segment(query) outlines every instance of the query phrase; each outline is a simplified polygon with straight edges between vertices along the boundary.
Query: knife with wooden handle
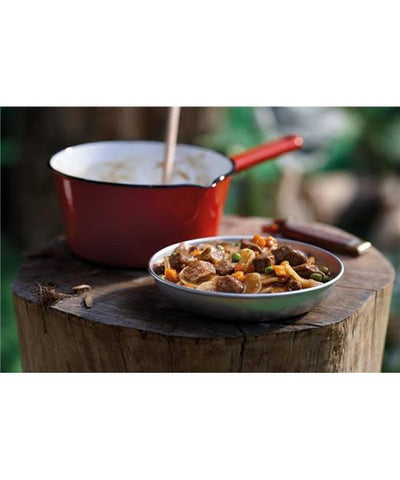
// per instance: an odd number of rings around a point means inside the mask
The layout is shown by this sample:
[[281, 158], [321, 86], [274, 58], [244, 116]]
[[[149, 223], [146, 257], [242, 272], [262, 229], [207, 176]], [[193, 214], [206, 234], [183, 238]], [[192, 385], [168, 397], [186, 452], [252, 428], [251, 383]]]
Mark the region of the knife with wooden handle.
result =
[[262, 226], [262, 232], [274, 235], [280, 235], [284, 237], [313, 244], [334, 252], [356, 256], [363, 254], [371, 247], [371, 243], [360, 239], [354, 236], [350, 236], [343, 235], [337, 232], [328, 232], [317, 227], [303, 224], [289, 219], [276, 219], [269, 225]]

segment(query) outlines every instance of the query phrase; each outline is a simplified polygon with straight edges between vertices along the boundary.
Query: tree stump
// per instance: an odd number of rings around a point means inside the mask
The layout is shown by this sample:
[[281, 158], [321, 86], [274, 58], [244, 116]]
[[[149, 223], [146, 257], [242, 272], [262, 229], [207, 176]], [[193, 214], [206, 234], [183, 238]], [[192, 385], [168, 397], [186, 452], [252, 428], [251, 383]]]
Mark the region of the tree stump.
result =
[[[160, 294], [146, 271], [124, 271], [86, 263], [73, 256], [66, 247], [63, 239], [59, 239], [46, 249], [32, 254], [22, 266], [12, 286], [17, 319], [23, 370], [27, 372], [378, 372], [381, 368], [394, 276], [393, 268], [380, 252], [373, 248], [363, 256], [355, 258], [341, 256], [345, 266], [344, 277], [323, 302], [309, 313], [278, 323], [219, 323], [215, 320], [194, 316], [178, 309], [165, 297]], [[260, 230], [266, 219], [231, 217], [224, 218], [221, 234], [252, 234]], [[73, 286], [90, 284], [93, 306], [84, 300], [87, 292], [73, 294]]]

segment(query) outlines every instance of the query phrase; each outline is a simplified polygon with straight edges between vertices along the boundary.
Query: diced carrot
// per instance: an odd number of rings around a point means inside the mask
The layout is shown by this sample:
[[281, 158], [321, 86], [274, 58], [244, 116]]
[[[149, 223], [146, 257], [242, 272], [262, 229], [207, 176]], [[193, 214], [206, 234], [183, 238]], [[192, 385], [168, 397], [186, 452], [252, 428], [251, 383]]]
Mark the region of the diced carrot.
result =
[[271, 236], [268, 236], [265, 238], [266, 246], [269, 248], [277, 247], [278, 243], [276, 239], [275, 238]]
[[234, 277], [238, 280], [242, 282], [244, 282], [245, 278], [245, 275], [243, 271], [237, 271], [233, 274], [233, 278]]
[[252, 239], [251, 241], [256, 244], [262, 248], [264, 248], [266, 244], [266, 240], [260, 235], [259, 234], [255, 234]]
[[280, 265], [274, 265], [273, 267], [274, 271], [277, 276], [286, 276], [287, 274], [285, 267], [286, 266]]
[[201, 250], [197, 249], [191, 252], [192, 257], [193, 256], [197, 256], [201, 254]]
[[243, 271], [245, 267], [243, 264], [244, 263], [240, 263], [240, 262], [236, 264], [234, 268], [235, 272], [239, 271]]
[[179, 281], [179, 277], [177, 271], [174, 269], [168, 268], [166, 269], [165, 270], [165, 276], [166, 280], [176, 283]]
[[237, 273], [237, 271], [242, 271], [247, 273], [254, 272], [254, 266], [253, 264], [247, 265], [243, 263], [239, 263], [235, 265], [234, 269]]

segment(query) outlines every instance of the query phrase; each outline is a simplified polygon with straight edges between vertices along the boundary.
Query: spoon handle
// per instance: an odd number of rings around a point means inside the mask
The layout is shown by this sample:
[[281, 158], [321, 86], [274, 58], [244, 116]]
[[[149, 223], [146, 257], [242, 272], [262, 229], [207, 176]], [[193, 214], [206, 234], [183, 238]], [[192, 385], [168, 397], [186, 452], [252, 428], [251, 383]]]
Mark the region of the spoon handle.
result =
[[180, 112], [180, 107], [170, 107], [169, 110], [167, 126], [166, 141], [164, 161], [163, 178], [163, 184], [168, 184], [171, 180], [174, 164], [178, 132]]

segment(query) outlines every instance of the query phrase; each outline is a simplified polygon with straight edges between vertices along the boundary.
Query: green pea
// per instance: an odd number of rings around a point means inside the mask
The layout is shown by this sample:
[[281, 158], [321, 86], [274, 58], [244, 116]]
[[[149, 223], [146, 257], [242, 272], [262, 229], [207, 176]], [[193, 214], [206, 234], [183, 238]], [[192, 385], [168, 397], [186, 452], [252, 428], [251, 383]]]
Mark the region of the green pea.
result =
[[176, 256], [177, 254], [177, 252], [173, 252], [169, 255], [172, 257]]
[[166, 278], [164, 274], [159, 275], [160, 278], [164, 280], [166, 279], [164, 278]]
[[322, 265], [318, 267], [320, 271], [326, 274], [330, 273], [329, 272], [329, 268], [327, 266], [323, 265]]
[[331, 279], [330, 278], [328, 275], [324, 274], [323, 275], [322, 282], [326, 283], [327, 282]]
[[323, 275], [320, 273], [312, 273], [310, 276], [310, 278], [316, 281], [321, 282], [323, 279]]
[[241, 259], [241, 255], [237, 252], [236, 252], [232, 254], [232, 261], [237, 262], [239, 262]]
[[221, 250], [225, 250], [224, 249], [223, 245], [219, 245], [221, 244], [217, 245], [217, 249]]
[[267, 266], [265, 269], [265, 273], [268, 274], [272, 273], [274, 270], [272, 266]]

